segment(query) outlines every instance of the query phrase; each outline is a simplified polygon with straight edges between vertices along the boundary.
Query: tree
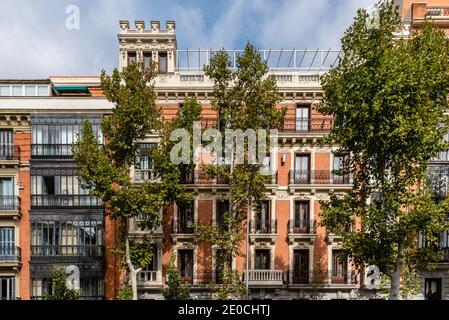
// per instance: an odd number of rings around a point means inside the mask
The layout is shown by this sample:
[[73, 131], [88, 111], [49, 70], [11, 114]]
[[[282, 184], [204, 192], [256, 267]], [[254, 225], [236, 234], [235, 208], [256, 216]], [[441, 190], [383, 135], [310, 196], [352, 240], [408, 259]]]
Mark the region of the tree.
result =
[[45, 294], [44, 297], [45, 300], [79, 300], [79, 294], [78, 290], [74, 289], [68, 289], [66, 285], [67, 276], [63, 268], [58, 267], [54, 267], [52, 271], [52, 277], [51, 281], [52, 287], [52, 294]]
[[[87, 120], [83, 125], [80, 136], [73, 149], [74, 156], [83, 186], [91, 190], [91, 194], [101, 197], [107, 207], [107, 213], [119, 223], [120, 238], [114, 252], [123, 258], [124, 267], [129, 276], [134, 300], [137, 300], [137, 274], [151, 262], [152, 254], [150, 249], [151, 235], [141, 241], [135, 241], [129, 238], [129, 218], [139, 217], [141, 229], [153, 230], [161, 224], [160, 213], [174, 202], [182, 202], [188, 198], [183, 186], [179, 185], [179, 171], [176, 166], [172, 165], [166, 155], [168, 143], [164, 139], [171, 127], [164, 124], [161, 118], [161, 109], [155, 105], [156, 97], [153, 80], [156, 75], [154, 66], [145, 70], [142, 63], [133, 63], [119, 72], [116, 68], [110, 77], [102, 70], [101, 87], [105, 95], [115, 106], [110, 114], [102, 120], [101, 127], [106, 143], [101, 145], [94, 135], [90, 124]], [[132, 182], [130, 176], [130, 167], [139, 165], [136, 158], [139, 143], [149, 134], [155, 134], [162, 137], [161, 143], [150, 152], [155, 162], [154, 168], [158, 180], [147, 180], [137, 188]]]
[[[218, 128], [224, 137], [227, 130], [240, 129], [244, 132], [248, 129], [252, 129], [256, 132], [260, 129], [278, 129], [282, 124], [285, 113], [285, 109], [277, 109], [276, 105], [280, 100], [275, 77], [267, 74], [269, 70], [266, 61], [262, 60], [258, 51], [252, 45], [247, 44], [242, 54], [236, 57], [236, 70], [231, 70], [231, 63], [229, 55], [223, 50], [216, 53], [211, 57], [209, 65], [205, 66], [205, 74], [214, 82], [212, 104], [219, 117]], [[265, 197], [267, 177], [258, 172], [253, 173], [246, 153], [244, 164], [236, 164], [237, 152], [234, 148], [230, 158], [223, 163], [206, 165], [202, 166], [208, 175], [226, 177], [229, 182], [229, 212], [225, 213], [225, 228], [203, 225], [197, 225], [197, 241], [215, 245], [221, 253], [220, 258], [216, 259], [216, 268], [224, 268], [221, 290], [217, 296], [222, 299], [231, 295], [242, 296], [242, 287], [239, 279], [231, 270], [227, 270], [225, 266], [231, 258], [244, 255], [239, 249], [239, 245], [243, 239], [246, 220], [246, 216], [249, 196], [254, 198], [254, 206], [257, 208]], [[262, 164], [262, 159], [258, 159], [259, 164]], [[249, 145], [246, 140], [245, 146]], [[251, 182], [252, 188], [248, 187]]]
[[190, 288], [187, 286], [182, 284], [178, 269], [177, 269], [175, 261], [175, 256], [176, 255], [172, 254], [171, 263], [167, 267], [166, 275], [167, 279], [166, 287], [162, 289], [162, 294], [166, 300], [188, 300], [190, 297], [190, 292], [189, 294]]
[[428, 22], [419, 30], [413, 32], [408, 40], [394, 38], [393, 33], [400, 27], [400, 18], [391, 1], [381, 1], [378, 5], [379, 22], [378, 28], [369, 28], [367, 22], [370, 18], [365, 10], [359, 10], [353, 24], [347, 29], [342, 40], [343, 55], [337, 66], [320, 79], [325, 96], [318, 110], [326, 115], [334, 115], [334, 126], [328, 140], [340, 145], [338, 153], [347, 155], [347, 164], [353, 174], [354, 182], [351, 192], [345, 195], [331, 194], [330, 201], [322, 203], [322, 224], [331, 232], [342, 237], [344, 251], [358, 267], [366, 263], [379, 265], [380, 271], [391, 279], [391, 299], [398, 299], [401, 281], [404, 276], [405, 269], [409, 271], [426, 266], [428, 261], [437, 258], [426, 249], [418, 248], [416, 241], [419, 229], [429, 243], [436, 243], [438, 234], [448, 227], [445, 217], [448, 207], [447, 202], [435, 203], [431, 191], [426, 182], [428, 160], [447, 147], [442, 138], [448, 129], [448, 120], [444, 113], [448, 106], [447, 98], [449, 85], [449, 46], [443, 32], [436, 29]]

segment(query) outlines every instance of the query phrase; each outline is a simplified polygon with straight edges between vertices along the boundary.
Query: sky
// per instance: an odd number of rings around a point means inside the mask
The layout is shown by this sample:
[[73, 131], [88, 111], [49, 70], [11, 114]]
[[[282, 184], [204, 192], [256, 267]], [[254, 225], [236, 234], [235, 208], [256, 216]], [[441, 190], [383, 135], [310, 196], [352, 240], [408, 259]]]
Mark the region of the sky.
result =
[[[144, 20], [147, 28], [151, 20], [161, 20], [161, 27], [165, 27], [165, 20], [175, 20], [178, 49], [214, 48], [241, 49], [248, 41], [260, 49], [303, 49], [307, 48], [340, 49], [340, 40], [345, 30], [352, 22], [358, 8], [367, 8], [374, 4], [377, 0], [164, 0], [0, 0], [0, 78], [22, 79], [37, 78], [59, 75], [99, 75], [102, 69], [111, 72], [118, 64], [118, 44], [119, 20], [128, 20], [134, 29], [134, 20]], [[79, 28], [67, 28], [67, 19], [70, 23], [72, 11], [66, 12], [69, 5], [75, 5], [79, 10]]]

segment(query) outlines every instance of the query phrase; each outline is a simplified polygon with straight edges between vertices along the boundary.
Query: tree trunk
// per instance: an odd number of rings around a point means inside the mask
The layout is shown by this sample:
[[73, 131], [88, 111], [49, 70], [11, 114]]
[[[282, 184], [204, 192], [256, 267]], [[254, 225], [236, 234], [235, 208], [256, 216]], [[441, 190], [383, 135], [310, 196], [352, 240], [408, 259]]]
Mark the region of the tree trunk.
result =
[[402, 244], [400, 244], [398, 250], [398, 256], [396, 262], [396, 266], [391, 278], [391, 289], [390, 300], [399, 300], [400, 283], [401, 279], [401, 274], [404, 263], [404, 248]]
[[137, 275], [141, 270], [141, 268], [135, 269], [130, 257], [129, 243], [129, 239], [127, 235], [125, 241], [125, 253], [126, 261], [129, 271], [129, 276], [131, 283], [133, 298], [133, 300], [138, 300], [137, 293]]

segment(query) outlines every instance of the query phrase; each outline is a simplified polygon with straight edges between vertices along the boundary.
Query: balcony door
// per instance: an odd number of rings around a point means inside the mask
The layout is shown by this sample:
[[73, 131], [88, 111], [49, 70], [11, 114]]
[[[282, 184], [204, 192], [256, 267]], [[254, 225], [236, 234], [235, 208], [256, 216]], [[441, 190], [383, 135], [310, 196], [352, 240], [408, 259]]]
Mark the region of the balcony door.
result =
[[442, 300], [442, 279], [440, 278], [426, 278], [425, 281], [425, 299], [428, 300]]
[[310, 125], [309, 127], [310, 119], [310, 106], [308, 105], [298, 105], [296, 108], [296, 131], [309, 131]]
[[15, 194], [14, 185], [14, 179], [12, 178], [0, 178], [0, 210], [14, 210], [15, 208], [15, 201], [14, 192]]
[[293, 273], [293, 283], [296, 284], [307, 284], [309, 281], [309, 251], [307, 250], [294, 250]]
[[343, 255], [341, 250], [333, 250], [332, 255], [332, 282], [335, 283], [346, 283], [348, 267], [347, 260]]
[[309, 228], [310, 222], [309, 224], [310, 219], [309, 208], [309, 201], [295, 201], [295, 215], [294, 219], [293, 232], [296, 233], [308, 233], [310, 232]]
[[179, 260], [178, 265], [179, 265], [181, 281], [184, 283], [193, 283], [193, 250], [191, 249], [184, 249], [178, 251], [178, 256]]
[[304, 184], [309, 183], [310, 181], [310, 155], [301, 154], [297, 154], [295, 157], [295, 173], [294, 180], [295, 178], [295, 183]]
[[229, 214], [229, 200], [225, 200], [219, 201], [217, 199], [216, 206], [216, 226], [222, 230], [228, 229], [227, 228], [227, 222], [225, 219], [225, 214]]
[[178, 231], [181, 233], [192, 233], [193, 231], [194, 217], [194, 206], [193, 201], [192, 201], [187, 204], [183, 205], [179, 207], [178, 215]]
[[0, 130], [0, 159], [12, 159], [14, 155], [13, 140], [13, 131], [11, 130]]
[[334, 156], [333, 161], [333, 182], [336, 183], [349, 183], [349, 170], [347, 160], [347, 158], [343, 156]]
[[11, 300], [15, 299], [15, 278], [10, 276], [5, 277], [1, 275], [0, 280], [0, 300]]
[[256, 233], [271, 233], [271, 217], [270, 202], [268, 201], [262, 201], [259, 208], [257, 209], [256, 216]]
[[15, 245], [15, 231], [13, 227], [0, 227], [0, 261], [3, 260], [9, 260], [13, 258], [14, 257]]
[[255, 252], [255, 264], [254, 269], [257, 270], [270, 270], [271, 268], [270, 250], [268, 249], [256, 249]]

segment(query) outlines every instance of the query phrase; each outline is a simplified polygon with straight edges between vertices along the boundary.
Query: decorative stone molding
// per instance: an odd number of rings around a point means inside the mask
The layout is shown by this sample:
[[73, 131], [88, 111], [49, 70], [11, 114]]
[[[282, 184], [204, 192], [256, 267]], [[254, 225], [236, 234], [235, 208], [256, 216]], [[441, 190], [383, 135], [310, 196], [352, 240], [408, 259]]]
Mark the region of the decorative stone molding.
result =
[[145, 28], [145, 22], [142, 20], [136, 20], [135, 23], [136, 30], [139, 32], [142, 32]]
[[159, 31], [160, 27], [160, 22], [158, 21], [151, 21], [150, 23], [151, 27], [151, 30], [155, 32]]
[[120, 28], [124, 31], [130, 30], [129, 29], [129, 21], [125, 20], [120, 20]]
[[169, 21], [166, 21], [166, 29], [170, 32], [174, 32], [175, 28], [176, 30], [175, 21], [171, 20], [167, 20]]

